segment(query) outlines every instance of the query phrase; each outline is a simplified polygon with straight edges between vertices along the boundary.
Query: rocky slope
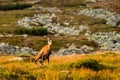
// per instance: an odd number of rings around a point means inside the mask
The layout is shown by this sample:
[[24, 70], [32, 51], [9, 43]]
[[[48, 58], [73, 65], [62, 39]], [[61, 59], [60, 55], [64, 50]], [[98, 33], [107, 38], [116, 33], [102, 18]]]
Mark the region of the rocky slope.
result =
[[[20, 29], [21, 27], [28, 28], [34, 28], [38, 27], [47, 28], [48, 32], [52, 33], [53, 34], [49, 36], [52, 36], [57, 37], [62, 35], [64, 37], [62, 38], [67, 38], [68, 36], [72, 38], [75, 37], [80, 37], [81, 35], [85, 37], [85, 39], [92, 40], [96, 42], [99, 45], [98, 50], [103, 50], [107, 51], [111, 50], [118, 51], [120, 50], [120, 32], [119, 34], [120, 28], [120, 17], [119, 10], [117, 8], [119, 7], [117, 3], [118, 2], [119, 3], [120, 2], [119, 0], [115, 0], [111, 1], [114, 3], [109, 2], [112, 0], [75, 0], [77, 1], [69, 0], [71, 1], [66, 0], [62, 2], [58, 0], [52, 0], [50, 4], [48, 0], [43, 0], [45, 1], [41, 1], [42, 3], [39, 2], [36, 6], [36, 4], [32, 7], [29, 9], [37, 13], [30, 16], [25, 16], [17, 21], [17, 25]], [[67, 54], [73, 54], [88, 53], [95, 50], [94, 49], [94, 48], [87, 45], [84, 45], [78, 48], [74, 45], [74, 42], [73, 41], [71, 46], [70, 44], [68, 48], [58, 48], [61, 49], [57, 52], [55, 53], [64, 55]], [[7, 53], [11, 53], [15, 54], [20, 53], [26, 54], [27, 53], [33, 53], [37, 52], [28, 47], [21, 47], [9, 45], [6, 43], [1, 43], [0, 45], [0, 49], [4, 51], [6, 48]], [[96, 32], [97, 28], [103, 30], [100, 32]], [[117, 7], [111, 7], [111, 9], [108, 8], [108, 6], [115, 6]], [[95, 31], [91, 33], [91, 30]], [[99, 5], [101, 4], [102, 6]], [[103, 5], [105, 4], [106, 6]], [[101, 20], [102, 18], [102, 22]]]

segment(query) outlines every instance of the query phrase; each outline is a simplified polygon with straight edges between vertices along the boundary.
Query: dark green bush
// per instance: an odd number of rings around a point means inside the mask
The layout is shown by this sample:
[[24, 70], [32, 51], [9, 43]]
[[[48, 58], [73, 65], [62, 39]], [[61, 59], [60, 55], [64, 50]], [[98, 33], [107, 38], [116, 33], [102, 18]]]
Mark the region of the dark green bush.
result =
[[29, 29], [25, 28], [20, 28], [16, 29], [12, 32], [15, 34], [26, 34], [30, 35], [43, 36], [48, 34], [48, 33], [47, 29], [43, 28], [33, 28]]
[[90, 40], [92, 41], [88, 40], [90, 41], [86, 40], [82, 40], [80, 41], [81, 45], [85, 45], [90, 46], [96, 48], [98, 48], [99, 45], [94, 41]]
[[82, 67], [88, 68], [96, 71], [100, 70], [105, 68], [106, 67], [100, 64], [95, 60], [91, 59], [86, 59], [88, 60], [74, 62], [74, 63], [63, 64], [59, 65], [55, 65], [54, 68], [55, 69], [63, 69], [76, 68], [78, 69]]
[[98, 20], [95, 20], [90, 23], [90, 25], [101, 24], [106, 24], [106, 20], [102, 19]]
[[5, 5], [0, 5], [0, 10], [6, 11], [11, 10], [17, 10], [26, 9], [24, 8], [32, 7], [32, 4], [3, 4]]
[[78, 61], [78, 64], [74, 64], [74, 67], [78, 68], [81, 67], [89, 68], [96, 71], [100, 70], [104, 68], [104, 66], [100, 64], [95, 60], [91, 59], [87, 59], [89, 60], [86, 60], [82, 62], [81, 62], [80, 66]]
[[22, 1], [24, 0], [11, 0], [14, 2]]

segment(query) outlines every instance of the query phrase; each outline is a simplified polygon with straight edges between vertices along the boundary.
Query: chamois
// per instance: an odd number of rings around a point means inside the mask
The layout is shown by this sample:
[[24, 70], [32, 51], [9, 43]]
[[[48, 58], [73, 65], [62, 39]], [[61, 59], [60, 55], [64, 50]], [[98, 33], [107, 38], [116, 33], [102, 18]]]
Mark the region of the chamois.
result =
[[52, 40], [49, 38], [47, 38], [48, 42], [48, 45], [47, 45], [42, 48], [41, 49], [35, 57], [35, 63], [36, 65], [38, 60], [43, 66], [43, 61], [47, 59], [48, 61], [48, 65], [49, 63], [49, 57], [51, 54], [51, 50]]

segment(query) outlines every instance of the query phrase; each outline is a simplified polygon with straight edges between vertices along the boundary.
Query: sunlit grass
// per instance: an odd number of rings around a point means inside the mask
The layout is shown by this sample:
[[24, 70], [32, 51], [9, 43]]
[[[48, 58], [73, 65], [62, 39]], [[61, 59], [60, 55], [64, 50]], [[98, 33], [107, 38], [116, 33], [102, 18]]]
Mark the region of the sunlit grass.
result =
[[[117, 55], [116, 56], [112, 55], [111, 56], [111, 52], [107, 52], [107, 55], [109, 56], [102, 56], [106, 54], [106, 52], [101, 54], [97, 54], [79, 55], [75, 55], [63, 56], [51, 57], [50, 60], [50, 64], [48, 65], [47, 61], [44, 62], [44, 66], [43, 67], [40, 63], [37, 67], [33, 62], [25, 61], [11, 61], [9, 60], [15, 56], [0, 56], [0, 70], [1, 78], [4, 79], [16, 79], [21, 80], [19, 79], [30, 80], [64, 80], [119, 80], [120, 78], [120, 71], [119, 73], [120, 67], [120, 55], [115, 53], [113, 53]], [[91, 64], [90, 60], [97, 61], [98, 64], [95, 63], [96, 65], [100, 64], [104, 66], [103, 69], [93, 70], [92, 68], [86, 67], [88, 65], [85, 65], [81, 67], [75, 68], [77, 67], [71, 67], [69, 65], [71, 64], [75, 64], [73, 66], [81, 64], [81, 65], [86, 64], [88, 64], [90, 66], [86, 61], [90, 62], [90, 64]], [[56, 67], [58, 68], [54, 67], [57, 65], [58, 66], [62, 66], [60, 67]], [[68, 66], [70, 67], [67, 68], [65, 68], [64, 67]], [[81, 61], [82, 63], [82, 64], [80, 63]]]

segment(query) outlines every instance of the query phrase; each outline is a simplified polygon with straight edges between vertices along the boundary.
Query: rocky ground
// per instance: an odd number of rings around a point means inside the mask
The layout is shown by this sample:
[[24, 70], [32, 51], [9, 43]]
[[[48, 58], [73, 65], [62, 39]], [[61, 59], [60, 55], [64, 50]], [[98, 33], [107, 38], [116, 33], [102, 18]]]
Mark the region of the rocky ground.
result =
[[[80, 37], [81, 35], [86, 39], [89, 41], [90, 40], [96, 42], [98, 45], [97, 49], [88, 45], [83, 45], [78, 48], [74, 43], [75, 42], [69, 43], [72, 44], [67, 47], [59, 47], [59, 50], [56, 52], [53, 50], [57, 55], [79, 54], [84, 53], [90, 53], [97, 50], [112, 51], [119, 51], [120, 49], [120, 32], [119, 34], [120, 28], [120, 15], [118, 11], [113, 11], [102, 6], [103, 7], [99, 6], [98, 8], [95, 8], [95, 4], [101, 4], [105, 1], [101, 0], [85, 0], [85, 1], [80, 3], [79, 5], [75, 3], [65, 6], [66, 4], [63, 2], [64, 5], [60, 6], [51, 6], [51, 4], [49, 4], [46, 6], [45, 4], [40, 5], [38, 4], [41, 4], [41, 1], [34, 3], [38, 5], [34, 5], [28, 9], [36, 12], [36, 13], [30, 16], [25, 16], [20, 19], [17, 20], [16, 23], [17, 28], [21, 28], [22, 27], [30, 29], [30, 28], [34, 28], [39, 27], [46, 28], [48, 32], [52, 33], [50, 36], [58, 37], [61, 36], [64, 38], [71, 37], [71, 38], [76, 37]], [[19, 46], [15, 46], [11, 44], [3, 42], [1, 42], [0, 45], [0, 53], [6, 53], [4, 52], [11, 54], [16, 54], [23, 53], [21, 54], [33, 53], [33, 54], [37, 53], [37, 51], [32, 49], [32, 48], [24, 46], [23, 47]], [[116, 5], [117, 7], [117, 4], [113, 4], [106, 0], [106, 4], [111, 5]], [[101, 29], [101, 31], [98, 30], [98, 33], [97, 30], [97, 29]], [[1, 35], [1, 37], [6, 37], [3, 35]], [[69, 0], [68, 3], [70, 3]], [[93, 4], [93, 6], [90, 5]], [[93, 29], [93, 33], [92, 31]]]

